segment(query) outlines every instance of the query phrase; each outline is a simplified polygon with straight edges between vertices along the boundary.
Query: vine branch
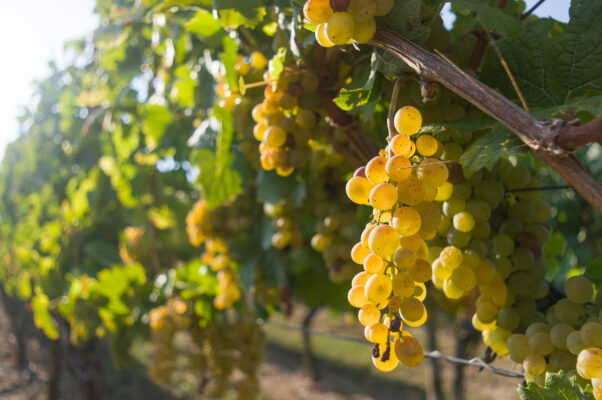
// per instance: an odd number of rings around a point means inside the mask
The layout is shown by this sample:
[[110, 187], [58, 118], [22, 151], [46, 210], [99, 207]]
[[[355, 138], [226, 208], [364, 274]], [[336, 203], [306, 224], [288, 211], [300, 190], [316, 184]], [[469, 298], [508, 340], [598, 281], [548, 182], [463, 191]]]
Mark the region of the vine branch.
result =
[[586, 144], [595, 142], [601, 144], [602, 144], [602, 116], [598, 116], [597, 118], [583, 125], [568, 123], [556, 138], [557, 144], [561, 147], [570, 150], [574, 150]]
[[[566, 127], [556, 121], [540, 121], [497, 92], [436, 55], [426, 51], [395, 33], [385, 29], [378, 29], [369, 44], [388, 51], [402, 60], [425, 80], [439, 82], [497, 120], [513, 132], [532, 149], [535, 155], [549, 165], [570, 184], [598, 211], [602, 213], [602, 186], [589, 173], [570, 152], [575, 149], [563, 146], [564, 140], [556, 139], [567, 135], [566, 132], [577, 127]], [[583, 129], [594, 122], [594, 120], [580, 128]], [[584, 136], [577, 129], [578, 137]], [[575, 136], [573, 131], [568, 137]]]

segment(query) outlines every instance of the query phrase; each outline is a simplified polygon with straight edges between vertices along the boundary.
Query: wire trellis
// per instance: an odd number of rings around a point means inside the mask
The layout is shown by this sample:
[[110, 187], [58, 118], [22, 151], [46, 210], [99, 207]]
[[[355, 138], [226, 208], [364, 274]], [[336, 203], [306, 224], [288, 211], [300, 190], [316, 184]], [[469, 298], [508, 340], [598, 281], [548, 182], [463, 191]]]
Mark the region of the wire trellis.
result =
[[[438, 351], [432, 351], [428, 352], [424, 351], [424, 358], [439, 359], [454, 364], [461, 364], [486, 369], [495, 374], [506, 377], [524, 379], [524, 374], [520, 372], [494, 366], [488, 363], [483, 359], [478, 357], [470, 359], [465, 359], [444, 355]], [[260, 325], [270, 326], [276, 328], [291, 331], [307, 333], [313, 336], [319, 336], [337, 340], [351, 342], [366, 345], [372, 345], [364, 340], [336, 335], [330, 333], [311, 330], [306, 328], [287, 325], [270, 321], [266, 321], [258, 317], [255, 322]]]

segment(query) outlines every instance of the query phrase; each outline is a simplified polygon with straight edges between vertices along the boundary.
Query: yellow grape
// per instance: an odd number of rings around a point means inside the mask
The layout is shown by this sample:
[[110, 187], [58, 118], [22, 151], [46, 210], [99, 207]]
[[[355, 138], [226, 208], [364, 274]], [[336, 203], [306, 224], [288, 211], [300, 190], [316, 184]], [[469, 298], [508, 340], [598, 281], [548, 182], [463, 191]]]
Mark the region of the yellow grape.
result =
[[410, 207], [400, 207], [394, 212], [392, 220], [392, 225], [398, 230], [400, 234], [406, 236], [410, 236], [416, 234], [420, 230], [421, 224], [421, 217], [419, 213], [414, 208]]
[[326, 35], [325, 30], [325, 24], [321, 24], [316, 27], [315, 34], [316, 41], [321, 45], [321, 46], [326, 48], [333, 47], [335, 44], [330, 41]]
[[267, 126], [262, 123], [259, 123], [254, 126], [253, 133], [256, 140], [260, 142], [263, 141], [264, 136], [267, 129]]
[[364, 290], [365, 296], [371, 303], [376, 304], [382, 303], [387, 300], [392, 290], [392, 284], [391, 279], [387, 276], [383, 274], [377, 274], [370, 277], [366, 283]]
[[471, 232], [475, 225], [475, 220], [471, 213], [467, 211], [463, 211], [456, 213], [453, 217], [453, 222], [454, 228], [461, 232]]
[[417, 340], [410, 336], [405, 335], [405, 331], [401, 337], [396, 340], [394, 346], [394, 352], [401, 363], [407, 367], [415, 367], [421, 364], [424, 356], [424, 352], [420, 344]]
[[438, 160], [430, 158], [426, 158], [419, 164], [417, 174], [423, 181], [424, 183], [432, 186], [437, 187], [445, 183], [449, 177], [449, 173], [447, 165]]
[[354, 29], [354, 19], [346, 12], [336, 12], [329, 17], [325, 24], [325, 34], [329, 41], [337, 45], [347, 44], [351, 41]]
[[362, 245], [361, 241], [360, 243], [355, 244], [351, 251], [351, 257], [354, 262], [358, 264], [363, 264], [366, 257], [370, 254], [370, 250]]
[[379, 322], [365, 328], [364, 332], [367, 340], [373, 343], [386, 343], [388, 339], [388, 328], [383, 324]]
[[415, 282], [415, 290], [413, 296], [422, 302], [426, 297], [426, 287], [424, 283], [419, 282]]
[[250, 56], [250, 63], [251, 67], [258, 70], [262, 70], [266, 68], [268, 62], [266, 58], [262, 53], [258, 51], [254, 51]]
[[463, 291], [467, 292], [471, 290], [475, 287], [477, 282], [477, 278], [475, 272], [469, 267], [465, 265], [461, 265], [453, 271], [451, 278], [455, 285]]
[[445, 267], [445, 265], [441, 262], [440, 258], [438, 258], [433, 262], [432, 266], [433, 272], [433, 276], [437, 277], [437, 279], [441, 280], [445, 280], [451, 277], [453, 270], [450, 268]]
[[395, 155], [407, 157], [411, 156], [413, 154], [407, 155], [411, 152], [413, 143], [409, 137], [401, 134], [396, 134], [392, 139], [389, 146]]
[[375, 2], [376, 6], [374, 15], [377, 16], [382, 16], [386, 15], [390, 12], [394, 5], [394, 0], [375, 0]]
[[372, 252], [389, 260], [399, 246], [399, 233], [395, 228], [389, 225], [379, 225], [371, 231], [369, 238], [369, 244]]
[[478, 304], [476, 314], [479, 320], [485, 323], [489, 323], [493, 321], [498, 313], [499, 309], [494, 303], [488, 300], [486, 300]]
[[437, 152], [438, 147], [438, 143], [437, 139], [430, 135], [426, 134], [420, 136], [416, 141], [416, 147], [418, 152], [424, 156], [427, 157], [431, 156]]
[[394, 124], [395, 128], [399, 133], [407, 135], [412, 135], [416, 133], [421, 127], [422, 123], [422, 117], [419, 111], [414, 107], [410, 106], [406, 106], [399, 109], [396, 113], [394, 117]]
[[361, 21], [367, 21], [373, 19], [376, 8], [376, 4], [374, 0], [351, 0], [348, 7], [346, 11], [351, 15], [356, 22]]
[[513, 361], [517, 363], [522, 363], [524, 360], [530, 353], [529, 344], [528, 346], [529, 339], [526, 335], [520, 334], [513, 334], [506, 339], [506, 345], [510, 353], [510, 356]]
[[446, 297], [454, 300], [459, 299], [464, 296], [465, 292], [455, 284], [453, 280], [450, 278], [444, 280], [443, 290]]
[[332, 238], [329, 236], [325, 234], [317, 233], [319, 234], [314, 235], [311, 240], [311, 244], [312, 248], [319, 252], [323, 252], [332, 245]]
[[365, 174], [367, 179], [374, 185], [382, 183], [388, 181], [388, 176], [386, 170], [387, 158], [380, 156], [376, 156], [369, 161], [365, 168]]
[[350, 200], [357, 204], [370, 204], [369, 200], [370, 194], [372, 190], [372, 184], [365, 178], [358, 176], [352, 178], [347, 182], [346, 187], [346, 193]]
[[383, 372], [389, 372], [396, 368], [399, 363], [394, 351], [390, 350], [389, 359], [386, 361], [382, 361], [382, 355], [386, 349], [382, 348], [386, 346], [381, 344], [381, 354], [379, 358], [372, 357], [373, 363], [375, 367], [379, 370]]
[[385, 211], [390, 209], [397, 203], [398, 197], [398, 193], [396, 188], [393, 184], [389, 183], [380, 183], [374, 187], [370, 193], [369, 200], [371, 205], [377, 210], [381, 211]]
[[365, 287], [360, 285], [361, 286], [356, 286], [352, 287], [348, 293], [348, 301], [353, 307], [360, 308], [369, 303], [369, 301], [365, 294]]
[[406, 272], [401, 272], [392, 277], [392, 288], [393, 292], [398, 298], [403, 299], [407, 298], [413, 295], [415, 288], [415, 284], [414, 280], [410, 274]]
[[316, 24], [321, 24], [327, 21], [333, 14], [333, 10], [330, 6], [329, 0], [308, 0], [305, 4], [303, 9], [305, 18], [307, 18], [311, 23]]
[[285, 144], [287, 136], [285, 131], [279, 127], [273, 126], [267, 128], [264, 134], [264, 142], [268, 145], [272, 147], [280, 147]]
[[442, 251], [439, 257], [442, 263], [448, 268], [452, 270], [458, 267], [462, 264], [463, 260], [463, 255], [462, 251], [458, 248], [454, 246], [446, 246]]
[[406, 179], [411, 176], [412, 172], [412, 165], [409, 159], [403, 156], [397, 155], [388, 160], [385, 167], [385, 170], [390, 180], [397, 182], [402, 181]]
[[386, 265], [383, 259], [378, 255], [370, 253], [365, 259], [363, 264], [365, 271], [370, 274], [374, 274], [383, 273], [385, 269]]
[[372, 18], [365, 21], [354, 21], [354, 29], [352, 37], [353, 40], [358, 43], [365, 43], [372, 39], [376, 31], [376, 22], [374, 18]]
[[283, 165], [276, 166], [276, 171], [279, 176], [285, 177], [291, 175], [294, 170], [294, 168], [290, 165], [285, 165], [287, 164]]
[[404, 320], [408, 324], [412, 322], [419, 321], [425, 315], [426, 311], [425, 305], [415, 297], [411, 297], [403, 300], [400, 307], [400, 311]]
[[367, 304], [360, 309], [358, 313], [358, 319], [363, 326], [371, 326], [379, 322], [380, 316], [380, 311], [375, 305], [371, 304]]
[[546, 363], [545, 358], [539, 355], [531, 354], [526, 356], [523, 362], [523, 367], [524, 371], [530, 375], [539, 375], [545, 372], [546, 367]]
[[397, 184], [398, 200], [403, 203], [409, 205], [416, 205], [424, 200], [425, 191], [424, 184], [421, 179], [414, 175], [411, 175], [406, 179], [402, 181]]
[[424, 283], [430, 280], [432, 276], [432, 269], [431, 265], [427, 260], [421, 259], [417, 259], [414, 265], [410, 270], [410, 274], [415, 281], [420, 283]]
[[395, 266], [401, 270], [408, 270], [413, 267], [416, 259], [415, 253], [411, 250], [407, 248], [399, 248], [394, 254], [392, 260]]
[[368, 249], [369, 249], [369, 237], [372, 230], [376, 228], [377, 225], [373, 224], [367, 224], [361, 235], [361, 242], [364, 247]]
[[351, 282], [352, 287], [359, 286], [364, 286], [367, 281], [371, 275], [371, 274], [365, 271], [360, 271], [362, 272], [357, 273], [352, 280], [352, 284]]

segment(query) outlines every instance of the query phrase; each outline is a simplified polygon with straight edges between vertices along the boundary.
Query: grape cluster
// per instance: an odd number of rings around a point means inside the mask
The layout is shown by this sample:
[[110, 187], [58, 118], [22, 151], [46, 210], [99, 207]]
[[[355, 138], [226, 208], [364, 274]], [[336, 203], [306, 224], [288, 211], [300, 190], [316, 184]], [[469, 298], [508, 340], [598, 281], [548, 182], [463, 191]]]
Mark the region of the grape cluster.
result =
[[[347, 195], [354, 203], [368, 205], [374, 208], [372, 221], [367, 224], [361, 236], [361, 241], [354, 246], [351, 253], [353, 261], [364, 266], [364, 270], [354, 277], [348, 299], [352, 306], [359, 308], [358, 319], [365, 328], [366, 339], [376, 344], [373, 350], [373, 363], [379, 370], [390, 371], [400, 363], [410, 367], [420, 365], [424, 353], [420, 344], [402, 326], [416, 327], [421, 325], [427, 320], [427, 311], [423, 303], [426, 293], [425, 283], [431, 279], [432, 271], [426, 240], [432, 239], [436, 233], [440, 218], [439, 207], [434, 203], [438, 188], [448, 180], [448, 168], [428, 157], [436, 153], [438, 145], [437, 141], [414, 141], [411, 137], [420, 129], [422, 121], [420, 112], [413, 107], [406, 106], [397, 111], [394, 121], [395, 129], [399, 133], [392, 137], [387, 147], [363, 167], [357, 170], [346, 186]], [[422, 158], [415, 154], [417, 149], [421, 152]]]
[[331, 47], [337, 45], [368, 42], [373, 37], [376, 30], [376, 24], [375, 17], [387, 15], [394, 6], [394, 0], [308, 0], [304, 6], [304, 16], [311, 23], [317, 25], [315, 31], [316, 40], [322, 47]]
[[320, 132], [317, 128], [318, 116], [315, 110], [319, 102], [315, 94], [319, 80], [310, 70], [287, 64], [287, 69], [280, 74], [277, 79], [268, 72], [263, 76], [268, 83], [264, 91], [264, 101], [252, 108], [252, 118], [256, 122], [253, 132], [255, 138], [259, 143], [260, 159], [261, 167], [267, 171], [275, 170], [279, 176], [288, 176], [308, 159], [311, 151], [308, 143], [310, 139], [319, 137]]

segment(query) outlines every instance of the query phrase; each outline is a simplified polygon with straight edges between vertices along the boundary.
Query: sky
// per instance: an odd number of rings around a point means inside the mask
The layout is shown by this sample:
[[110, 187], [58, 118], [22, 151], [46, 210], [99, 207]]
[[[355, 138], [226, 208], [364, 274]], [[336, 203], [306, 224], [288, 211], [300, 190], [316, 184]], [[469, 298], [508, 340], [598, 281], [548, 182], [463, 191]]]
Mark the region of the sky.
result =
[[[2, 22], [0, 26], [0, 52], [2, 56], [0, 64], [0, 159], [2, 158], [6, 144], [15, 139], [18, 133], [17, 117], [24, 106], [32, 106], [33, 81], [43, 79], [48, 73], [48, 61], [52, 60], [64, 63], [63, 44], [67, 41], [80, 38], [92, 32], [98, 23], [98, 18], [93, 13], [95, 0], [19, 0], [3, 2]], [[542, 17], [551, 16], [561, 21], [568, 22], [568, 0], [547, 0], [537, 10], [535, 14]], [[537, 0], [527, 0], [527, 9], [537, 2]]]

